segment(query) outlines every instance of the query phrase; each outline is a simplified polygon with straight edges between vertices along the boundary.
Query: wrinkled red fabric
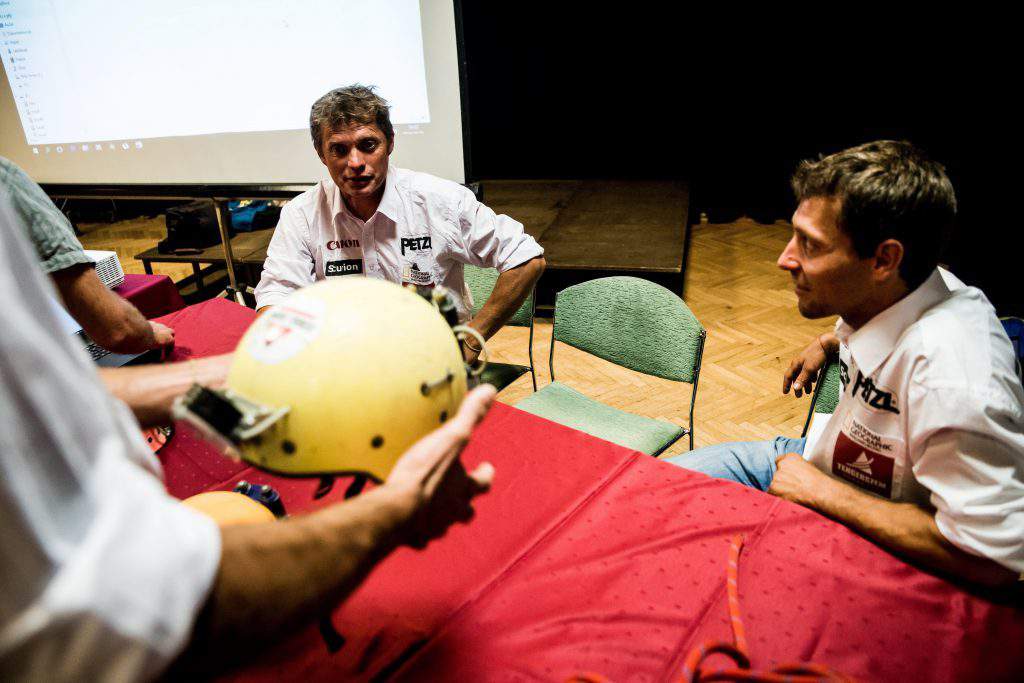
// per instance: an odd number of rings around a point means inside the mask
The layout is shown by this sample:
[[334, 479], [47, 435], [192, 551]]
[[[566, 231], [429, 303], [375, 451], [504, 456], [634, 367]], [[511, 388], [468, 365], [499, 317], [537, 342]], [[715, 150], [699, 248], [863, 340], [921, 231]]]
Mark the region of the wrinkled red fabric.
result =
[[[613, 680], [677, 681], [687, 651], [707, 639], [731, 641], [725, 586], [725, 568], [730, 536], [739, 533], [746, 539], [739, 566], [739, 599], [754, 667], [761, 669], [793, 661], [813, 661], [865, 680], [900, 681], [1019, 680], [1024, 662], [1024, 610], [996, 603], [908, 565], [845, 528], [809, 510], [732, 483], [710, 479], [497, 403], [463, 455], [468, 468], [488, 459], [497, 469], [493, 490], [478, 500], [476, 518], [423, 550], [400, 549], [384, 561], [346, 603], [334, 611], [332, 622], [346, 644], [330, 654], [315, 625], [293, 635], [227, 677], [243, 680], [301, 680], [305, 682], [386, 677], [417, 681], [558, 680], [593, 671]], [[276, 486], [290, 514], [340, 500], [350, 480], [341, 477], [328, 497], [313, 501], [318, 480], [275, 477], [222, 458], [206, 445], [179, 432], [161, 452], [169, 491], [181, 498], [203, 490], [230, 488], [240, 479]], [[183, 358], [229, 351], [253, 318], [251, 311], [219, 299], [171, 315]]]
[[177, 311], [185, 307], [185, 303], [174, 283], [167, 275], [126, 274], [124, 282], [112, 290], [133, 304], [146, 318], [150, 319]]

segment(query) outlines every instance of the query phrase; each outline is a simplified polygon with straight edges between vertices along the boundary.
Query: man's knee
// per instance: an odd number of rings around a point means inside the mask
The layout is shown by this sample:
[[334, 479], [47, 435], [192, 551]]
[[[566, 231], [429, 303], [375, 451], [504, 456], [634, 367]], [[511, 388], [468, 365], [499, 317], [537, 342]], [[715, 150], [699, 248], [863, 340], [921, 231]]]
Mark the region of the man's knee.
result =
[[770, 441], [732, 442], [706, 447], [665, 460], [681, 467], [703, 473], [715, 478], [725, 479], [763, 490], [768, 487], [775, 469], [776, 452], [778, 448], [788, 446], [793, 440], [778, 438]]

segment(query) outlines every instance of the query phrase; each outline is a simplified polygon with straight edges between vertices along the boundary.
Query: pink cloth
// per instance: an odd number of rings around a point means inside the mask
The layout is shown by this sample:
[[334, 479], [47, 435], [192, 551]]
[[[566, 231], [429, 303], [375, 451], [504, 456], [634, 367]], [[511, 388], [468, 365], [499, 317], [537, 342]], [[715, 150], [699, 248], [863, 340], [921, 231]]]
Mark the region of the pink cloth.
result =
[[[811, 511], [754, 490], [687, 471], [497, 403], [463, 455], [468, 468], [489, 459], [498, 469], [493, 491], [479, 500], [473, 523], [455, 528], [423, 552], [401, 548], [382, 563], [331, 619], [346, 641], [337, 653], [329, 653], [315, 625], [300, 631], [229, 677], [238, 679], [323, 681], [393, 676], [405, 680], [563, 680], [576, 673], [597, 672], [612, 680], [677, 680], [687, 651], [707, 638], [731, 640], [725, 593], [725, 568], [730, 536], [740, 532], [747, 540], [739, 564], [739, 597], [755, 668], [793, 661], [813, 661], [865, 680], [1018, 680], [1024, 664], [1024, 611], [975, 596], [948, 582], [915, 569], [843, 527]], [[277, 487], [290, 514], [340, 500], [350, 479], [341, 477], [328, 497], [314, 502], [317, 480], [275, 477], [221, 458], [206, 445], [179, 432], [161, 452], [170, 492], [183, 497], [204, 489], [229, 488], [240, 478]], [[167, 318], [177, 331], [181, 358], [229, 351], [254, 314], [223, 299], [193, 306]]]
[[185, 304], [173, 281], [166, 275], [126, 274], [124, 282], [113, 290], [131, 303], [148, 319], [168, 314], [184, 308]]

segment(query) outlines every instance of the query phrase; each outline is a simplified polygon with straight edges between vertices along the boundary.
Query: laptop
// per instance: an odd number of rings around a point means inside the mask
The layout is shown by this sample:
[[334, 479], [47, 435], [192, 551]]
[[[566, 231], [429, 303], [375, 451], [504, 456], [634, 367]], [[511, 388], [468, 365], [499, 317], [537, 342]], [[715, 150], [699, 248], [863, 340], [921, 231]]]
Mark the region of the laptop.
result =
[[57, 316], [63, 333], [74, 336], [85, 349], [96, 364], [101, 367], [121, 367], [129, 365], [156, 362], [160, 361], [161, 353], [160, 349], [153, 349], [138, 353], [124, 354], [116, 353], [104, 348], [89, 338], [83, 329], [65, 309], [55, 297], [49, 297], [52, 308]]

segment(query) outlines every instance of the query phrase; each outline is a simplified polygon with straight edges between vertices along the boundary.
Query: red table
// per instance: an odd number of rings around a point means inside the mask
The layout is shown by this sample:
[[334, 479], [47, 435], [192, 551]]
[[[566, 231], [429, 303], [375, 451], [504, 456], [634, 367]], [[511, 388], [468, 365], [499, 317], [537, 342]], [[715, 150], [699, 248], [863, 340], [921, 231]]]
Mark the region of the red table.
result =
[[184, 308], [185, 304], [177, 288], [168, 276], [161, 275], [126, 274], [124, 282], [113, 290], [131, 303], [148, 319], [168, 314]]
[[[819, 662], [865, 680], [1020, 680], [1024, 658], [1024, 611], [976, 597], [948, 582], [912, 568], [843, 527], [811, 511], [739, 485], [713, 480], [499, 404], [492, 410], [463, 455], [468, 467], [489, 459], [498, 469], [493, 491], [479, 500], [476, 519], [420, 552], [402, 549], [391, 555], [332, 617], [346, 643], [331, 655], [314, 626], [294, 635], [232, 676], [249, 680], [322, 680], [392, 678], [407, 680], [563, 680], [578, 672], [598, 672], [613, 680], [676, 680], [688, 650], [705, 639], [731, 640], [725, 593], [725, 567], [729, 538], [738, 532], [747, 540], [739, 565], [739, 596], [754, 665], [757, 669], [795, 660]], [[340, 499], [347, 482], [341, 479], [324, 501], [312, 501], [317, 481], [274, 477], [221, 458], [204, 445], [179, 432], [162, 452], [170, 492], [181, 497], [206, 489], [228, 488], [241, 478], [276, 486], [291, 513]], [[229, 351], [254, 314], [222, 299], [187, 308], [164, 319], [177, 330], [176, 354], [186, 357]]]

